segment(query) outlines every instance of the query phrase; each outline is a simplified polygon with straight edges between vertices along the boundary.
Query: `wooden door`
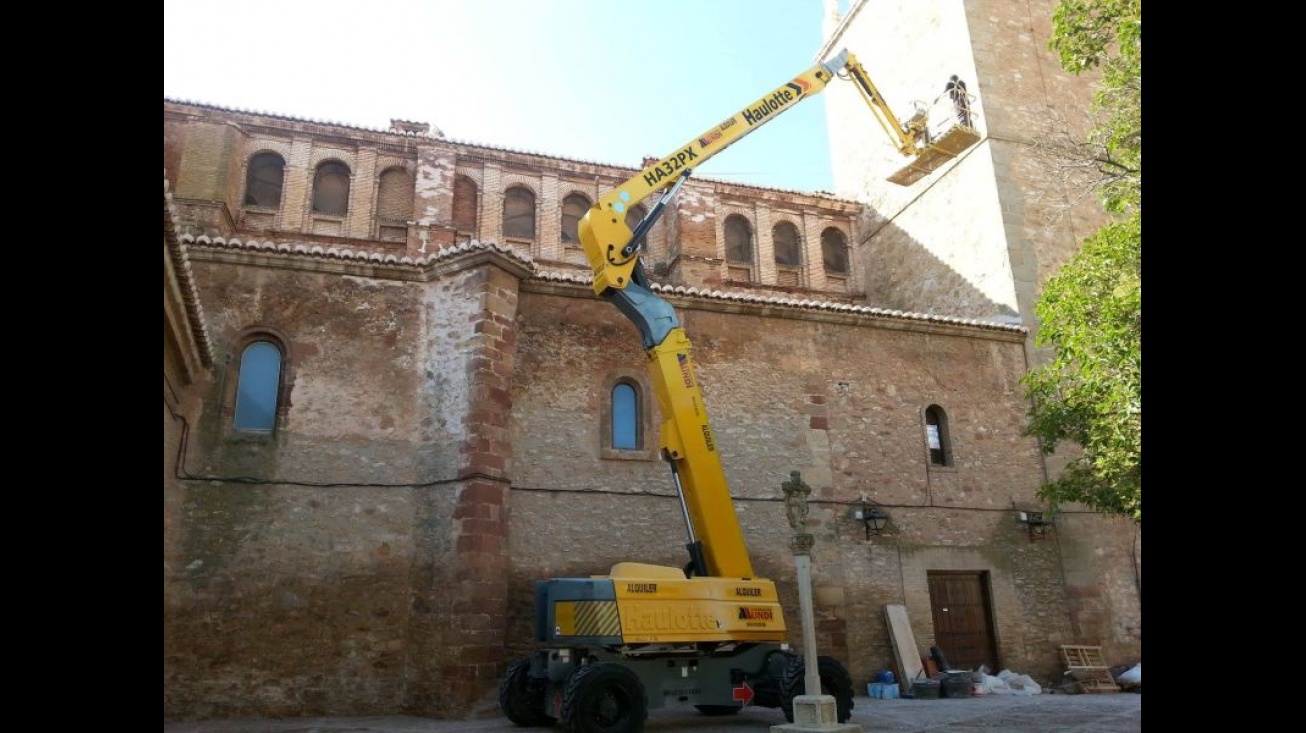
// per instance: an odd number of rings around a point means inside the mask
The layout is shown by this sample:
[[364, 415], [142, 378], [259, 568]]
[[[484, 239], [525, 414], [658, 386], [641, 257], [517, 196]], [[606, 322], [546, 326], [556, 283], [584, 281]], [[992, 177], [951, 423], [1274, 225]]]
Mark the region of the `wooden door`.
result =
[[987, 571], [930, 571], [927, 575], [931, 604], [935, 643], [943, 653], [950, 669], [976, 671], [982, 665], [987, 665], [990, 675], [1000, 672], [992, 617]]

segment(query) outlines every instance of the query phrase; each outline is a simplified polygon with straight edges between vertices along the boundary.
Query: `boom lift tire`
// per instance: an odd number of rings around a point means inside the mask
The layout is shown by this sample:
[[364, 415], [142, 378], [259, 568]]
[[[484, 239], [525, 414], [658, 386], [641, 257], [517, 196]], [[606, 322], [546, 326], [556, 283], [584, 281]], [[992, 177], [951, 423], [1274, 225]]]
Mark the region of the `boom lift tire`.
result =
[[[845, 723], [850, 719], [853, 706], [853, 688], [850, 674], [838, 660], [827, 656], [818, 656], [818, 672], [821, 684], [821, 694], [835, 697], [838, 723]], [[781, 706], [786, 719], [790, 723], [794, 722], [793, 698], [806, 694], [805, 683], [805, 661], [803, 657], [794, 655], [783, 671], [780, 682], [781, 690]]]
[[638, 676], [630, 668], [614, 663], [595, 663], [576, 669], [566, 681], [563, 693], [562, 721], [571, 733], [640, 733], [648, 716], [648, 705], [644, 687]]
[[501, 679], [499, 686], [499, 704], [506, 717], [513, 723], [522, 727], [548, 727], [554, 725], [557, 720], [541, 712], [545, 709], [544, 686], [538, 681], [529, 676], [531, 659], [527, 657], [516, 660], [510, 664]]

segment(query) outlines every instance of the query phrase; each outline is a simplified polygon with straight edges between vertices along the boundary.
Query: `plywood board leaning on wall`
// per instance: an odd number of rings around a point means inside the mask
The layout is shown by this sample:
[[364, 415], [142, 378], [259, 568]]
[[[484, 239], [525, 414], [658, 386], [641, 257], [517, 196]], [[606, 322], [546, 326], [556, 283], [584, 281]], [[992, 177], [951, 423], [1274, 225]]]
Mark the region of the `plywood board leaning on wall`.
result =
[[896, 663], [903, 677], [902, 681], [904, 690], [910, 690], [912, 682], [919, 678], [924, 678], [924, 669], [907, 614], [906, 606], [898, 604], [887, 604], [884, 609]]

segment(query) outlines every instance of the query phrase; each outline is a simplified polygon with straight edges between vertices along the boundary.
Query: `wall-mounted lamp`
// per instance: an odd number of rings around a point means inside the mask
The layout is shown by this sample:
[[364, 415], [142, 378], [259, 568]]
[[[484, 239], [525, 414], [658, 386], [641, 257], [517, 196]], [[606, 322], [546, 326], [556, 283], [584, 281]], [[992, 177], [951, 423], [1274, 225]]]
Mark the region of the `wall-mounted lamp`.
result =
[[866, 538], [869, 540], [872, 533], [878, 534], [884, 530], [889, 520], [889, 516], [874, 502], [862, 497], [853, 511], [853, 518], [862, 521], [864, 525]]
[[1016, 513], [1016, 518], [1018, 523], [1025, 525], [1031, 542], [1043, 537], [1047, 534], [1049, 529], [1053, 526], [1054, 521], [1050, 516], [1045, 516], [1043, 512], [1038, 512], [1019, 510]]

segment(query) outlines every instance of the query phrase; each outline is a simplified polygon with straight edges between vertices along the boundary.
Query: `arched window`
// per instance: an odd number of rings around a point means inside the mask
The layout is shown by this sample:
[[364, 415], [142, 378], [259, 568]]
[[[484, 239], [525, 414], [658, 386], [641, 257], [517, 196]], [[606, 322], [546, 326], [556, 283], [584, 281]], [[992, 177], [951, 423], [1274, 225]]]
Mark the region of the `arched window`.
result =
[[281, 379], [282, 353], [276, 345], [268, 341], [255, 341], [244, 347], [240, 357], [233, 423], [233, 429], [251, 431], [271, 431], [275, 428]]
[[453, 224], [459, 232], [474, 236], [477, 228], [479, 206], [477, 185], [472, 179], [464, 175], [460, 175], [455, 178], [453, 197]]
[[827, 274], [846, 275], [848, 271], [848, 252], [846, 238], [842, 231], [834, 227], [829, 227], [821, 233], [821, 244], [824, 267]]
[[592, 204], [589, 199], [582, 195], [572, 193], [563, 199], [561, 222], [561, 238], [564, 245], [579, 246], [578, 224]]
[[777, 265], [786, 266], [800, 266], [802, 261], [799, 232], [796, 226], [789, 222], [781, 222], [773, 228], [772, 236], [774, 245], [775, 261]]
[[796, 287], [802, 285], [802, 274], [801, 270], [802, 256], [799, 229], [792, 223], [785, 220], [775, 225], [772, 230], [772, 237], [776, 270], [776, 284], [783, 286]]
[[639, 396], [635, 386], [628, 382], [622, 381], [613, 386], [611, 396], [611, 447], [615, 450], [637, 450], [641, 448], [640, 442], [641, 436], [640, 424]]
[[601, 458], [615, 460], [653, 460], [656, 452], [651, 449], [649, 436], [652, 435], [650, 393], [645, 377], [634, 370], [623, 369], [609, 374], [603, 383], [602, 402], [599, 427]]
[[413, 177], [404, 168], [390, 168], [381, 175], [379, 182], [377, 213], [380, 218], [391, 220], [406, 221], [412, 218], [414, 198], [414, 190]]
[[285, 161], [278, 153], [263, 152], [251, 157], [247, 171], [244, 205], [271, 208], [276, 208], [280, 206], [284, 177]]
[[744, 217], [733, 214], [726, 218], [724, 225], [724, 231], [726, 250], [726, 258], [729, 263], [751, 265], [753, 261], [752, 231], [749, 223]]
[[925, 411], [926, 436], [930, 462], [931, 466], [947, 466], [952, 465], [952, 457], [946, 413], [939, 405], [930, 405]]
[[641, 203], [627, 209], [625, 220], [627, 227], [634, 231], [647, 214], [646, 208]]
[[528, 189], [520, 186], [515, 186], [505, 191], [502, 224], [503, 236], [516, 238], [535, 239], [535, 194]]
[[802, 261], [799, 231], [795, 225], [786, 221], [775, 225], [772, 233], [775, 261], [778, 266], [800, 266]]
[[[625, 217], [625, 224], [633, 233], [647, 215], [647, 211], [643, 205], [637, 204], [627, 210]], [[646, 232], [644, 238], [645, 256], [648, 256], [648, 235], [652, 232]], [[651, 264], [651, 260], [645, 263], [646, 268]]]
[[386, 170], [379, 178], [376, 217], [377, 215], [380, 239], [395, 241], [403, 241], [407, 235], [407, 221], [412, 219], [414, 196], [413, 176], [404, 168], [395, 167]]
[[347, 214], [350, 189], [350, 170], [346, 165], [338, 161], [325, 161], [318, 166], [314, 176], [312, 207], [313, 212], [335, 216], [343, 216]]

